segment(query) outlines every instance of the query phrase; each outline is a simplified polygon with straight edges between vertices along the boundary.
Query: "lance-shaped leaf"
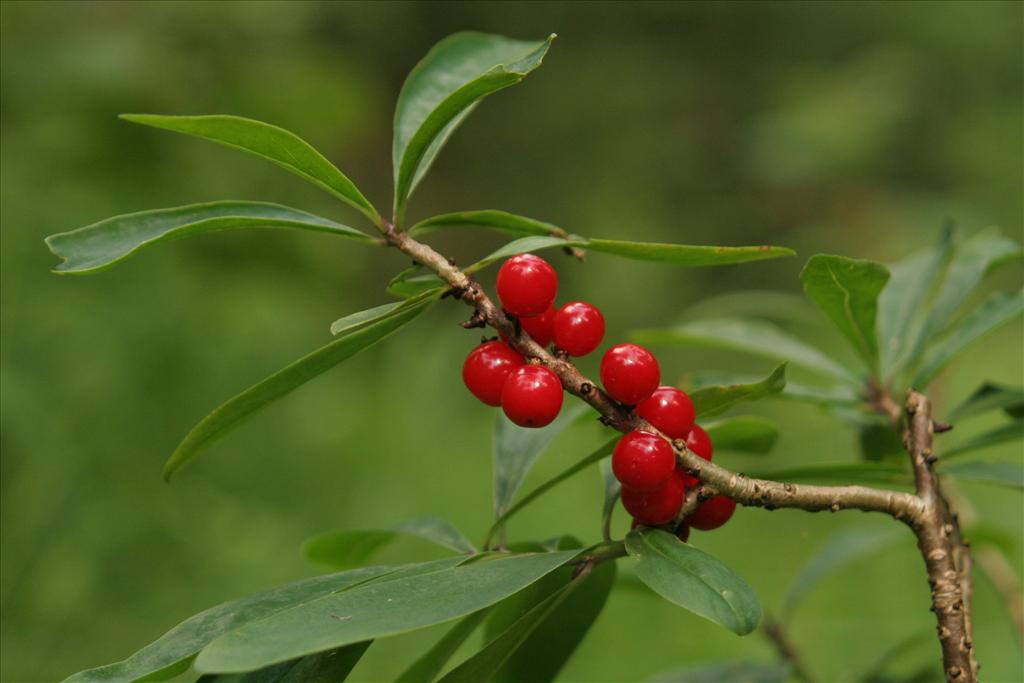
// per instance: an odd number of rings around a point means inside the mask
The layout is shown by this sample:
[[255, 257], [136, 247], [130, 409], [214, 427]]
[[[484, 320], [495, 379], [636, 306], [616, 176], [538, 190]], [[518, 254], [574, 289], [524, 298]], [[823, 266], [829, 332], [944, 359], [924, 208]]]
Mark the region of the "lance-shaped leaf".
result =
[[485, 228], [520, 237], [531, 236], [549, 236], [565, 238], [569, 236], [565, 230], [552, 224], [498, 210], [476, 210], [450, 213], [431, 217], [414, 225], [408, 232], [412, 235], [421, 235], [444, 228]]
[[948, 449], [940, 450], [940, 458], [945, 459], [1016, 440], [1024, 439], [1024, 420], [1016, 420], [971, 437], [959, 443]]
[[702, 418], [717, 415], [742, 402], [754, 400], [779, 393], [784, 389], [786, 382], [785, 376], [786, 364], [782, 363], [769, 376], [755, 383], [734, 385], [705, 387], [689, 393], [697, 416]]
[[721, 318], [717, 319], [697, 320], [670, 328], [639, 330], [630, 335], [635, 341], [645, 344], [657, 344], [728, 349], [788, 362], [800, 367], [849, 382], [857, 382], [856, 376], [836, 362], [813, 347], [790, 335], [771, 323], [758, 320]]
[[205, 447], [237, 426], [261, 409], [338, 364], [388, 336], [415, 318], [436, 300], [432, 298], [384, 315], [378, 321], [356, 329], [298, 360], [246, 390], [218, 407], [191, 430], [167, 461], [164, 468], [165, 479], [196, 457]]
[[989, 382], [986, 382], [947, 415], [946, 419], [954, 423], [960, 420], [996, 410], [1002, 410], [1008, 415], [1016, 419], [1024, 419], [1024, 388], [1012, 387]]
[[585, 239], [574, 236], [570, 239], [548, 236], [531, 236], [518, 239], [506, 244], [464, 269], [467, 274], [473, 274], [500, 260], [519, 254], [558, 247], [586, 247], [588, 243]]
[[303, 545], [303, 554], [312, 562], [338, 568], [347, 568], [366, 564], [376, 552], [400, 537], [409, 536], [425, 540], [458, 553], [475, 553], [477, 548], [452, 524], [438, 517], [422, 517], [399, 524], [388, 530], [345, 530], [333, 531], [310, 538]]
[[998, 461], [977, 461], [975, 462], [959, 463], [941, 468], [940, 473], [962, 480], [981, 482], [1018, 490], [1024, 490], [1024, 466], [1020, 462]]
[[[862, 402], [856, 390], [848, 385], [815, 386], [787, 381], [785, 388], [778, 394], [779, 398], [800, 402], [829, 406], [852, 406]], [[729, 384], [750, 384], [760, 381], [760, 377], [753, 374], [716, 371], [696, 373], [687, 377], [683, 387], [691, 391], [706, 387]]]
[[703, 246], [597, 239], [587, 239], [586, 248], [592, 251], [602, 252], [632, 259], [667, 263], [687, 267], [697, 267], [735, 264], [796, 255], [794, 251], [788, 248], [765, 245], [732, 247], [728, 246]]
[[49, 250], [64, 261], [54, 268], [54, 273], [81, 274], [97, 272], [108, 268], [150, 245], [198, 234], [248, 228], [271, 228], [306, 230], [327, 233], [366, 244], [379, 245], [383, 243], [358, 230], [306, 212], [272, 203], [241, 201], [220, 201], [126, 214], [113, 217], [72, 231], [52, 235], [45, 240]]
[[246, 151], [266, 159], [301, 177], [354, 207], [376, 224], [380, 223], [379, 213], [346, 176], [308, 143], [289, 131], [263, 122], [236, 116], [224, 115], [190, 116], [173, 116], [142, 114], [123, 114], [120, 118], [131, 122], [203, 138], [230, 147]]
[[578, 551], [516, 555], [473, 562], [428, 573], [360, 586], [341, 593], [322, 597], [224, 634], [202, 650], [195, 663], [198, 672], [225, 673], [251, 670], [294, 658], [354, 643], [411, 631], [456, 619], [492, 605], [540, 579], [574, 557]]
[[468, 639], [487, 616], [492, 608], [487, 608], [469, 615], [459, 621], [433, 646], [397, 677], [396, 683], [431, 683], [442, 670], [450, 659], [464, 642]]
[[1024, 312], [1024, 290], [1013, 295], [1007, 295], [1001, 292], [994, 293], [977, 309], [957, 324], [943, 337], [937, 341], [928, 349], [913, 379], [913, 386], [923, 388], [951, 361], [960, 353], [973, 343]]
[[602, 507], [602, 536], [605, 541], [610, 541], [610, 531], [612, 516], [614, 512], [615, 505], [621, 494], [621, 484], [619, 483], [612, 470], [610, 460], [600, 462], [600, 468], [604, 491], [604, 497]]
[[629, 555], [638, 559], [635, 569], [637, 575], [646, 585], [666, 599], [740, 635], [748, 634], [756, 628], [762, 616], [762, 609], [757, 597], [748, 584], [717, 559], [681, 541], [673, 535], [659, 529], [642, 528], [631, 531], [625, 539], [625, 546]]
[[719, 420], [702, 425], [713, 442], [716, 451], [722, 451], [729, 450], [755, 454], [762, 454], [770, 452], [776, 443], [779, 433], [778, 424], [766, 418], [750, 416], [739, 416]]
[[355, 570], [300, 580], [211, 608], [183, 622], [149, 645], [122, 661], [98, 668], [83, 671], [68, 678], [64, 683], [127, 683], [144, 679], [183, 663], [185, 667], [200, 650], [220, 635], [240, 626], [302, 603], [343, 590], [394, 571], [396, 567], [369, 567]]
[[422, 266], [416, 265], [402, 271], [392, 278], [386, 287], [387, 293], [397, 297], [407, 299], [440, 288], [447, 287], [445, 281], [435, 274]]
[[395, 184], [395, 216], [399, 218], [403, 215], [407, 200], [448, 138], [470, 111], [487, 95], [520, 82], [532, 71], [539, 67], [555, 36], [543, 41], [521, 41], [499, 36], [473, 32], [461, 32], [450, 36], [436, 44], [409, 74], [399, 95], [394, 120], [393, 157]]
[[443, 288], [443, 282], [438, 285], [412, 293], [406, 300], [385, 304], [347, 315], [334, 321], [330, 328], [331, 334], [336, 336], [355, 331], [381, 319], [418, 305], [440, 294]]
[[371, 644], [371, 640], [328, 651], [307, 656], [254, 671], [237, 674], [214, 674], [201, 676], [196, 683], [343, 683]]
[[683, 667], [659, 673], [649, 679], [649, 683], [783, 683], [789, 679], [790, 665], [783, 662], [765, 662], [731, 661], [726, 662], [702, 663]]
[[889, 278], [889, 273], [885, 266], [874, 262], [829, 255], [814, 255], [807, 263], [800, 275], [806, 294], [827, 316], [851, 344], [870, 370], [878, 370], [878, 343], [876, 333], [876, 319], [879, 295]]

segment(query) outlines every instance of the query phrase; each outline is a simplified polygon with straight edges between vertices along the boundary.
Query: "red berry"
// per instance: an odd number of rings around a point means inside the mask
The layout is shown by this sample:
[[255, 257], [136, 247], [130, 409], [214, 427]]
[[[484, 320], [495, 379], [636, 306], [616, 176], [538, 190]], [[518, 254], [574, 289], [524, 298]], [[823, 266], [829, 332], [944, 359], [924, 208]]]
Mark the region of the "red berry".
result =
[[637, 430], [628, 433], [620, 439], [614, 450], [612, 458], [612, 469], [616, 477], [624, 487], [639, 491], [651, 491], [661, 488], [675, 473], [675, 456], [672, 448], [667, 441], [657, 435]]
[[686, 438], [686, 445], [688, 450], [708, 461], [712, 461], [713, 449], [713, 445], [709, 436], [700, 426], [695, 424]]
[[687, 542], [690, 535], [690, 527], [686, 523], [682, 523], [676, 531], [676, 535], [679, 540], [683, 542]]
[[648, 398], [657, 389], [660, 379], [660, 369], [654, 355], [642, 347], [629, 343], [613, 346], [605, 352], [600, 365], [600, 375], [603, 386], [611, 397], [627, 405], [636, 405]]
[[503, 307], [514, 316], [520, 317], [541, 315], [553, 304], [557, 291], [557, 274], [551, 265], [540, 257], [528, 253], [515, 256], [505, 261], [499, 271], [497, 278], [497, 291]]
[[536, 316], [521, 317], [518, 319], [521, 327], [528, 335], [542, 347], [546, 347], [551, 343], [553, 320], [555, 316], [555, 309], [550, 305], [545, 312]]
[[693, 404], [688, 394], [679, 389], [669, 386], [661, 386], [648, 398], [636, 406], [636, 413], [664, 434], [671, 439], [685, 438], [693, 427], [695, 415]]
[[676, 477], [671, 477], [665, 485], [655, 491], [647, 492], [641, 492], [629, 489], [624, 487], [621, 492], [622, 503], [626, 510], [641, 524], [649, 526], [655, 526], [667, 523], [678, 513], [682, 506], [684, 498], [684, 491], [681, 481]]
[[603, 338], [605, 330], [605, 320], [598, 307], [582, 302], [572, 302], [564, 305], [555, 313], [552, 329], [552, 334], [556, 346], [572, 356], [580, 357], [589, 354], [599, 346]]
[[700, 504], [694, 512], [685, 519], [686, 523], [694, 528], [706, 531], [716, 529], [726, 523], [732, 516], [736, 508], [736, 502], [725, 496], [715, 496]]
[[563, 400], [563, 392], [560, 380], [550, 369], [539, 365], [523, 365], [512, 372], [506, 381], [501, 396], [501, 405], [507, 417], [516, 424], [523, 427], [542, 427], [550, 423], [558, 416]]
[[462, 372], [464, 382], [473, 395], [487, 405], [496, 406], [501, 404], [502, 389], [509, 374], [524, 363], [523, 357], [502, 341], [489, 341], [472, 350], [465, 360]]

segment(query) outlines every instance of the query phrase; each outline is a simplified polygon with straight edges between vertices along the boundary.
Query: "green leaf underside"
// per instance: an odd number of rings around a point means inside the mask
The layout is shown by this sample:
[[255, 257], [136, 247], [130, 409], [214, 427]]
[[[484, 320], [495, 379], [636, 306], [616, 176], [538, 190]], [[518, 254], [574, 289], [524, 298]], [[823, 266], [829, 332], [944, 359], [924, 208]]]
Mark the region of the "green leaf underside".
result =
[[800, 467], [759, 470], [747, 473], [749, 477], [786, 482], [818, 482], [875, 485], [881, 483], [907, 486], [912, 484], [912, 476], [905, 468], [879, 463], [828, 463], [817, 465], [809, 465]]
[[826, 315], [850, 343], [871, 370], [877, 369], [879, 357], [876, 322], [879, 295], [890, 277], [889, 272], [883, 265], [874, 262], [829, 255], [816, 255], [810, 258], [800, 275], [806, 294]]
[[485, 228], [520, 237], [529, 236], [551, 236], [564, 238], [568, 236], [567, 232], [555, 225], [534, 219], [498, 210], [475, 210], [450, 213], [431, 217], [416, 224], [408, 231], [410, 235], [418, 236], [446, 228]]
[[1024, 439], [1024, 420], [1015, 420], [1011, 422], [974, 436], [948, 449], [940, 450], [939, 454], [942, 459], [946, 459], [1012, 441]]
[[791, 584], [783, 601], [779, 616], [782, 620], [788, 621], [802, 598], [825, 577], [891, 545], [903, 537], [901, 530], [851, 528], [834, 533], [818, 548], [805, 564]]
[[85, 274], [105, 270], [150, 245], [205, 233], [248, 228], [273, 228], [307, 230], [332, 234], [363, 243], [376, 245], [380, 242], [358, 230], [303, 211], [271, 203], [243, 201], [220, 201], [120, 215], [72, 231], [56, 234], [45, 239], [49, 249], [64, 261], [54, 268], [54, 272], [64, 274]]
[[368, 567], [350, 571], [304, 579], [213, 607], [183, 622], [125, 660], [105, 666], [80, 672], [66, 679], [65, 683], [126, 683], [140, 680], [182, 662], [188, 662], [198, 652], [218, 636], [242, 625], [280, 611], [348, 588], [395, 571], [398, 567]]
[[779, 433], [778, 425], [769, 419], [751, 416], [738, 416], [719, 420], [702, 425], [714, 444], [716, 452], [729, 450], [757, 454], [762, 454], [770, 452], [776, 443]]
[[958, 463], [953, 465], [942, 467], [939, 473], [962, 480], [986, 483], [1018, 490], [1024, 490], [1024, 466], [1021, 462], [998, 461], [978, 461], [974, 462]]
[[172, 116], [141, 114], [123, 114], [120, 118], [131, 122], [203, 138], [230, 147], [246, 151], [270, 161], [301, 177], [354, 207], [376, 224], [380, 221], [378, 212], [346, 176], [308, 143], [292, 133], [276, 126], [247, 118], [226, 115], [188, 116]]
[[784, 683], [789, 679], [790, 667], [787, 663], [775, 662], [767, 663], [736, 661], [728, 662], [702, 663], [662, 672], [649, 679], [649, 683]]
[[961, 321], [944, 336], [935, 342], [925, 354], [920, 367], [914, 375], [913, 386], [923, 388], [950, 362], [970, 345], [1007, 322], [1024, 313], [1024, 290], [1013, 295], [997, 292], [984, 301], [980, 306]]
[[549, 425], [539, 429], [524, 428], [517, 426], [505, 417], [503, 413], [498, 412], [493, 439], [493, 483], [495, 516], [500, 518], [509, 508], [516, 493], [522, 484], [535, 461], [552, 440], [588, 409], [586, 405], [578, 405], [564, 411], [562, 415]]
[[574, 557], [578, 551], [518, 555], [470, 563], [425, 574], [364, 585], [336, 595], [328, 595], [239, 628], [216, 639], [200, 653], [195, 662], [196, 669], [203, 672], [233, 672], [250, 670], [293, 658], [366, 640], [402, 633], [453, 620], [489, 606], [533, 583]]
[[401, 217], [407, 200], [450, 135], [474, 106], [489, 94], [518, 83], [540, 65], [555, 35], [544, 41], [523, 41], [475, 32], [461, 32], [450, 36], [436, 44], [409, 74], [399, 95], [394, 121], [393, 159], [395, 183], [395, 217]]
[[362, 328], [378, 320], [419, 304], [441, 293], [441, 287], [433, 287], [415, 293], [403, 301], [389, 303], [374, 307], [345, 316], [333, 322], [330, 329], [332, 335], [336, 336]]
[[421, 517], [384, 530], [345, 530], [333, 531], [310, 538], [303, 545], [303, 552], [307, 559], [319, 564], [340, 568], [359, 566], [367, 563], [377, 551], [402, 536], [417, 537], [458, 553], [476, 553], [476, 548], [461, 532], [447, 521], [436, 517]]
[[735, 264], [796, 255], [794, 251], [788, 248], [771, 246], [701, 246], [625, 241], [593, 238], [586, 240], [585, 246], [588, 250], [606, 253], [638, 260], [661, 262], [688, 267], [699, 267]]
[[164, 467], [165, 479], [196, 457], [210, 443], [221, 437], [267, 405], [279, 399], [298, 387], [359, 352], [388, 336], [412, 320], [435, 301], [429, 299], [384, 316], [378, 321], [341, 336], [328, 344], [296, 361], [219, 406], [192, 429], [170, 457]]
[[346, 647], [307, 656], [254, 671], [239, 674], [203, 675], [196, 683], [342, 683], [346, 679], [373, 641], [367, 641], [350, 645]]
[[666, 599], [740, 635], [748, 634], [756, 628], [763, 614], [758, 599], [748, 584], [717, 559], [679, 540], [673, 535], [659, 529], [636, 529], [627, 534], [625, 542], [627, 552], [638, 559], [636, 574], [646, 585]]
[[1001, 410], [1010, 416], [1019, 419], [1024, 418], [1024, 388], [1014, 387], [986, 382], [947, 415], [947, 420], [955, 424], [957, 421], [996, 410]]
[[445, 288], [448, 286], [445, 281], [435, 274], [418, 265], [402, 271], [393, 277], [386, 287], [386, 292], [397, 297], [407, 299], [427, 292]]
[[444, 668], [446, 664], [489, 614], [492, 608], [485, 608], [469, 615], [460, 620], [450, 629], [425, 653], [397, 677], [396, 683], [431, 683]]
[[[818, 386], [797, 383], [787, 380], [786, 385], [778, 395], [779, 398], [800, 402], [831, 406], [846, 406], [855, 405], [862, 402], [857, 393], [852, 387], [846, 385]], [[688, 377], [684, 385], [690, 391], [711, 386], [730, 384], [749, 384], [758, 382], [762, 379], [755, 374], [714, 371], [696, 373]]]
[[782, 363], [768, 377], [751, 384], [716, 386], [707, 387], [693, 391], [690, 395], [697, 417], [704, 418], [714, 416], [726, 411], [742, 402], [755, 400], [779, 393], [784, 389], [786, 382], [785, 376], [786, 364]]
[[496, 519], [489, 532], [490, 537], [515, 514], [554, 487], [610, 455], [619, 438], [617, 437], [603, 445], [580, 460], [526, 494], [514, 504], [510, 506]]
[[755, 320], [722, 318], [693, 321], [671, 328], [640, 330], [633, 332], [631, 338], [640, 343], [718, 348], [749, 353], [777, 360], [785, 361], [820, 374], [850, 382], [858, 382], [855, 375], [815, 348], [790, 335], [771, 323]]

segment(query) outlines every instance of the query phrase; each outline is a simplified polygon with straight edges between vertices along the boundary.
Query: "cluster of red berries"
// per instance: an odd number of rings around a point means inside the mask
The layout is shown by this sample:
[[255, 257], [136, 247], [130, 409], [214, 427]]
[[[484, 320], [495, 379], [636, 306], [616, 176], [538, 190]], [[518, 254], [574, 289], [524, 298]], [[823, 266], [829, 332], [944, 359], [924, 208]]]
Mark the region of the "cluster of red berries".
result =
[[[520, 254], [505, 261], [497, 276], [497, 292], [503, 308], [541, 346], [552, 344], [566, 355], [578, 357], [592, 353], [603, 341], [606, 321], [598, 308], [586, 302], [570, 302], [557, 309], [553, 308], [559, 282], [553, 266], [534, 254]], [[556, 419], [563, 403], [563, 389], [559, 378], [547, 367], [526, 363], [522, 356], [504, 341], [494, 340], [483, 343], [471, 352], [463, 365], [463, 380], [471, 392], [486, 405], [500, 406], [511, 421], [523, 427], [543, 427]], [[670, 439], [685, 439], [689, 450], [710, 462], [713, 446], [706, 432], [694, 423], [694, 407], [687, 393], [673, 387], [660, 386], [660, 370], [657, 360], [647, 349], [633, 344], [617, 344], [606, 351], [600, 363], [600, 379], [607, 394], [624, 405], [635, 407], [637, 414]], [[613, 472], [622, 485], [622, 503], [637, 524], [653, 526], [667, 524], [679, 513], [687, 490], [696, 486], [699, 481], [677, 465], [672, 445], [660, 435], [638, 430], [626, 434], [615, 447], [612, 462]], [[735, 502], [721, 495], [703, 502], [681, 525], [677, 534], [685, 541], [691, 527], [709, 531], [724, 524], [734, 512]]]

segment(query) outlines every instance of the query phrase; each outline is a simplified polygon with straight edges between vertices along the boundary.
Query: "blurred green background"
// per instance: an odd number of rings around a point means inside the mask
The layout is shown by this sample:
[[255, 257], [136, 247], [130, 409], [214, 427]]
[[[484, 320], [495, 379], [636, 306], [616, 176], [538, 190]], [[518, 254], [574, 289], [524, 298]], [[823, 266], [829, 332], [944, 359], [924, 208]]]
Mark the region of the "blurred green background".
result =
[[[453, 138], [411, 203], [410, 219], [467, 208], [499, 208], [547, 220], [586, 235], [701, 244], [782, 244], [799, 250], [800, 258], [690, 271], [593, 254], [584, 266], [556, 254], [564, 299], [584, 298], [603, 306], [612, 343], [632, 329], [668, 323], [711, 294], [759, 286], [799, 292], [797, 274], [807, 256], [822, 251], [891, 262], [936, 239], [945, 220], [970, 232], [994, 223], [1019, 240], [1022, 227], [1022, 6], [1018, 3], [507, 3], [54, 3], [2, 2], [2, 483], [2, 680], [47, 681], [124, 657], [185, 617], [218, 602], [315, 572], [298, 554], [302, 539], [328, 529], [384, 526], [426, 513], [445, 516], [478, 541], [490, 522], [490, 410], [474, 401], [459, 381], [461, 361], [480, 335], [458, 329], [464, 307], [440, 306], [406, 330], [289, 396], [206, 453], [170, 486], [160, 480], [161, 463], [188, 429], [217, 403], [328, 340], [333, 318], [386, 301], [382, 286], [407, 260], [316, 235], [268, 231], [223, 233], [161, 246], [93, 278], [57, 277], [42, 237], [120, 213], [222, 198], [271, 200], [359, 224], [354, 212], [270, 164], [203, 142], [119, 122], [118, 112], [239, 114], [282, 125], [310, 141], [347, 172], [379, 207], [390, 204], [390, 117], [403, 77], [434, 41], [466, 27], [530, 39], [560, 33], [544, 67], [520, 86], [488, 99]], [[851, 567], [816, 589], [788, 626], [822, 681], [850, 680], [889, 644], [934, 628], [921, 561], [908, 534], [905, 543]], [[567, 681], [632, 681], [695, 660], [772, 658], [768, 642], [757, 634], [740, 639], [636, 588], [622, 587], [562, 674]], [[853, 525], [885, 527], [885, 518], [748, 509], [718, 533], [693, 536], [696, 544], [728, 562], [753, 585], [769, 610], [776, 608], [789, 581], [830, 532]], [[774, 464], [856, 459], [856, 436], [828, 414], [769, 401], [745, 411], [773, 417], [784, 426]], [[566, 532], [596, 540], [601, 493], [597, 469], [566, 483], [511, 524], [511, 538], [542, 538]], [[934, 386], [940, 414], [986, 379], [1022, 382], [1022, 329], [1017, 321], [976, 347]], [[986, 681], [1024, 679], [1020, 643], [989, 581], [978, 578], [976, 642]], [[980, 513], [1011, 539], [1014, 573], [1021, 575], [1022, 498], [1015, 491], [963, 485]], [[439, 634], [435, 629], [375, 643], [354, 673], [358, 681], [387, 681]], [[659, 351], [670, 378], [708, 367], [767, 372], [770, 363], [709, 351]], [[600, 439], [596, 425], [562, 436], [540, 462], [527, 486], [559, 470]], [[465, 261], [499, 244], [498, 237], [463, 233], [435, 237], [443, 250]], [[384, 553], [387, 562], [427, 558], [431, 549], [412, 541]], [[989, 287], [1020, 288], [1018, 265], [1003, 270]], [[909, 664], [937, 663], [937, 647], [928, 639]], [[803, 332], [835, 345], [813, 316]], [[721, 461], [737, 468], [764, 464], [727, 455]], [[1022, 458], [1018, 444], [993, 453]]]

